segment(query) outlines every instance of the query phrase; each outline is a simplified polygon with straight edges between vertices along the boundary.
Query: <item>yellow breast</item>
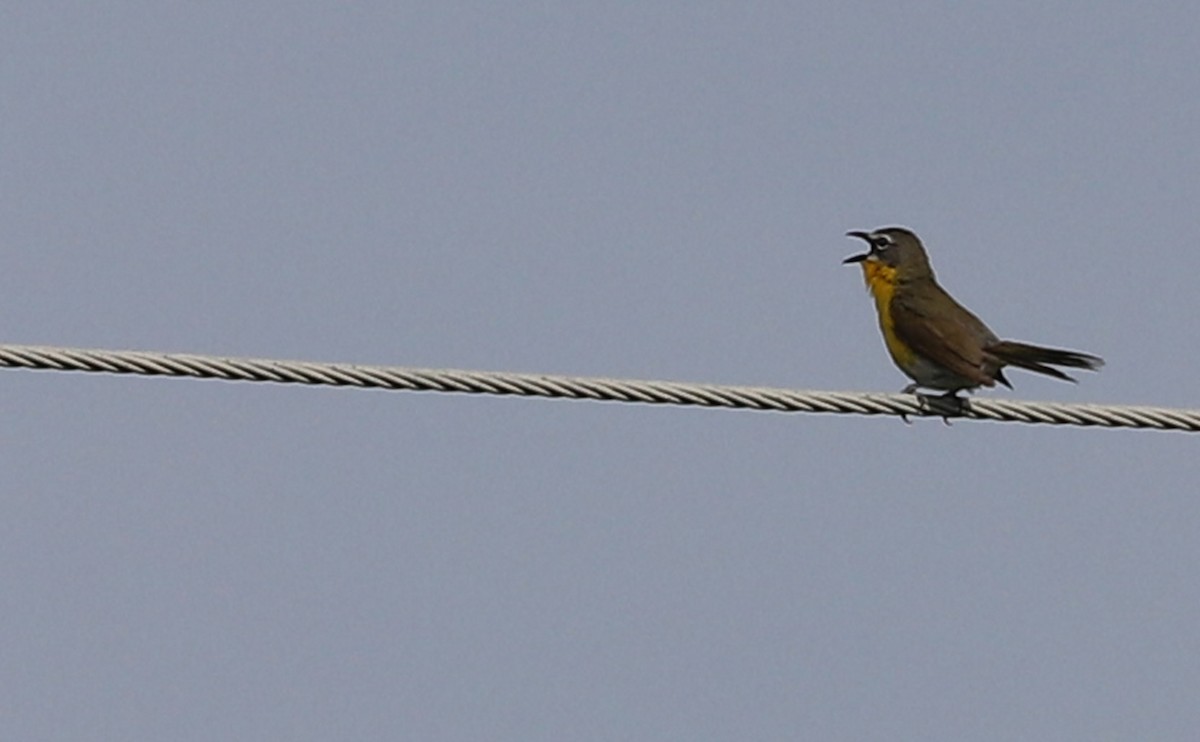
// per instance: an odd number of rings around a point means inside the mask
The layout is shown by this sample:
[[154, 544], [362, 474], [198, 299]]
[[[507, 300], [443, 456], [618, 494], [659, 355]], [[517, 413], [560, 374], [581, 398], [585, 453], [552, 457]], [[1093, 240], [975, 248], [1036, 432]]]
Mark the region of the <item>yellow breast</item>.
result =
[[887, 348], [895, 363], [903, 369], [916, 362], [916, 357], [912, 349], [898, 338], [895, 332], [891, 308], [891, 302], [896, 289], [896, 268], [884, 264], [880, 261], [868, 259], [862, 262], [865, 282], [873, 297], [876, 304], [880, 327]]

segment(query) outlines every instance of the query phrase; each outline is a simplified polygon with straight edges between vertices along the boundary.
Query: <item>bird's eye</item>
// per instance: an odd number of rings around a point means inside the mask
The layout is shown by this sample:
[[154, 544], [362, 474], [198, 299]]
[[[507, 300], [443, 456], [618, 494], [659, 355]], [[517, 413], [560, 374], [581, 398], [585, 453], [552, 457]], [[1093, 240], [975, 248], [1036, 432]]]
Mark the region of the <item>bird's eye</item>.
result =
[[888, 235], [875, 235], [871, 241], [873, 246], [878, 250], [883, 250], [893, 245], [893, 241]]

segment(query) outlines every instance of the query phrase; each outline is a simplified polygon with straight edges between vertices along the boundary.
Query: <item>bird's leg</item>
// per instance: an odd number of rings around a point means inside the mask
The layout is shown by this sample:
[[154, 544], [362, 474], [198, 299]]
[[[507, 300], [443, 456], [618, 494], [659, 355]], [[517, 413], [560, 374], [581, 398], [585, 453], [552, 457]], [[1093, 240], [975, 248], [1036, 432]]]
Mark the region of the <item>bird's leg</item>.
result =
[[[917, 394], [918, 384], [914, 382], [909, 384], [901, 390], [900, 394], [916, 394], [919, 399], [921, 395]], [[911, 425], [911, 422], [908, 418], [907, 414], [901, 413], [900, 416], [906, 425]]]
[[917, 394], [921, 407], [928, 414], [941, 416], [945, 425], [951, 425], [949, 417], [962, 417], [965, 413], [967, 400], [957, 395], [956, 390], [951, 390], [941, 395], [931, 396]]

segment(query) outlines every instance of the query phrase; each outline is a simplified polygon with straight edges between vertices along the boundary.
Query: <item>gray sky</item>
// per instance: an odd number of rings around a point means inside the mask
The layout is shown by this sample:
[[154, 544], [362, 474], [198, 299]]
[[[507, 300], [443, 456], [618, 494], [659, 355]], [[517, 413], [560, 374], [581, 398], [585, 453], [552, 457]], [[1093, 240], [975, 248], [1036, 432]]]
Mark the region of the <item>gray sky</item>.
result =
[[[1200, 196], [1200, 7], [1194, 3], [882, 4], [184, 3], [19, 3], [0, 10], [0, 214], [5, 248], [0, 290], [3, 342], [889, 392], [908, 382], [887, 360], [858, 271], [839, 262], [860, 248], [844, 231], [903, 223], [922, 234], [943, 283], [1002, 336], [1098, 353], [1109, 367], [1073, 386], [1014, 371], [1015, 398], [1199, 407], [1195, 219]], [[6, 739], [931, 739], [1194, 739], [1200, 724], [1200, 560], [1197, 438], [1169, 434], [757, 413], [5, 371], [0, 581], [0, 736]]]

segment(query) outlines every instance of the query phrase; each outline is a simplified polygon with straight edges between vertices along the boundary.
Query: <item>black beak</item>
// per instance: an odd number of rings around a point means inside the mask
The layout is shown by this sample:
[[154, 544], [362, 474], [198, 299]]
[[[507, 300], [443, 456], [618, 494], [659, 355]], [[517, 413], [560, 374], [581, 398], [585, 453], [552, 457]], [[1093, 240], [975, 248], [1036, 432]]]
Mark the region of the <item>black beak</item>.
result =
[[[843, 264], [846, 264], [862, 262], [869, 257], [870, 252], [851, 256], [843, 260]], [[871, 245], [870, 233], [859, 231], [851, 231], [846, 233], [846, 236], [862, 239]]]

